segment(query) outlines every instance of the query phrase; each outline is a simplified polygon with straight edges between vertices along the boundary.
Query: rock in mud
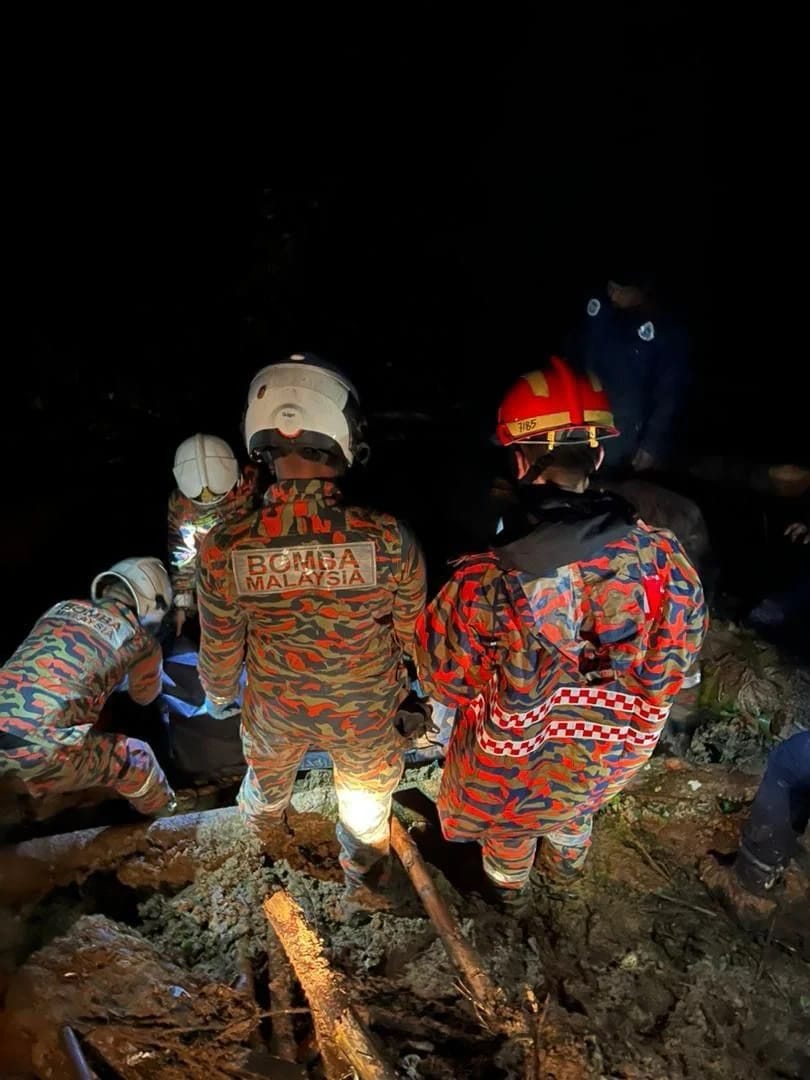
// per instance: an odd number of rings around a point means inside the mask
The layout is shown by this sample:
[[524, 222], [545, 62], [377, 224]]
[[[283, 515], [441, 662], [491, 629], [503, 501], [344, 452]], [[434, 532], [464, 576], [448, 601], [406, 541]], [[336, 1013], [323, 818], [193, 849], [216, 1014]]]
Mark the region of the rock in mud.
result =
[[6, 1000], [6, 1032], [30, 1044], [30, 1058], [37, 1077], [58, 1078], [73, 1075], [58, 1038], [61, 1025], [71, 1025], [90, 1049], [100, 1056], [124, 1080], [172, 1080], [223, 1077], [244, 1066], [248, 1053], [245, 1043], [258, 1021], [255, 1004], [226, 986], [199, 978], [167, 961], [159, 949], [138, 934], [97, 914], [79, 919], [67, 934], [32, 956], [10, 983]]

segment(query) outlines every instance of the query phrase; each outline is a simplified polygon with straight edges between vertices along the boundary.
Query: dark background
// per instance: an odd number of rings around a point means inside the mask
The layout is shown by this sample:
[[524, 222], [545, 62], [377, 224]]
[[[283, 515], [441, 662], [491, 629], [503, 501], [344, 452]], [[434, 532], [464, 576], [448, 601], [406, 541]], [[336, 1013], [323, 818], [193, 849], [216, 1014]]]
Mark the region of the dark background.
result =
[[[293, 349], [319, 351], [350, 371], [372, 418], [373, 464], [365, 482], [378, 501], [407, 516], [420, 531], [437, 577], [455, 543], [449, 493], [470, 490], [466, 514], [476, 516], [473, 482], [503, 384], [550, 351], [581, 314], [592, 283], [603, 284], [612, 262], [645, 262], [660, 271], [670, 301], [690, 323], [701, 384], [690, 423], [700, 453], [734, 444], [749, 451], [730, 400], [763, 402], [717, 337], [719, 285], [727, 278], [714, 246], [715, 203], [725, 181], [711, 169], [707, 141], [718, 144], [707, 91], [720, 54], [707, 52], [706, 29], [689, 5], [576, 5], [550, 16], [538, 7], [445, 11], [415, 6], [380, 12], [303, 8], [230, 30], [136, 24], [70, 26], [69, 42], [35, 40], [12, 110], [9, 216], [13, 231], [12, 318], [20, 327], [18, 354], [5, 370], [20, 381], [5, 397], [2, 451], [12, 496], [7, 502], [1, 547], [9, 600], [1, 652], [14, 648], [42, 607], [68, 595], [84, 595], [93, 573], [126, 554], [165, 553], [165, 506], [175, 445], [198, 429], [221, 433], [241, 452], [239, 424], [249, 379], [257, 368]], [[770, 440], [771, 458], [789, 451]]]

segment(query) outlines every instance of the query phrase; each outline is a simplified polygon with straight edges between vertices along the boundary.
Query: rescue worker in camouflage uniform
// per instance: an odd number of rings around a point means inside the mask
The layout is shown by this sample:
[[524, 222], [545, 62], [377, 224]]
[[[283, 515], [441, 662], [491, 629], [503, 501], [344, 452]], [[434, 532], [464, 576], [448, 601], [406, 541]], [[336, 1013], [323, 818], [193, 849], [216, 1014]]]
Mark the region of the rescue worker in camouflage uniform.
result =
[[0, 670], [0, 782], [11, 780], [35, 797], [102, 786], [126, 798], [136, 810], [146, 815], [173, 808], [174, 794], [150, 747], [140, 740], [94, 729], [106, 700], [125, 680], [131, 700], [144, 706], [155, 700], [161, 689], [161, 651], [155, 637], [172, 601], [171, 583], [164, 565], [155, 558], [132, 558], [121, 561], [92, 581], [91, 600], [78, 599], [59, 602], [40, 618], [25, 641]]
[[199, 547], [207, 532], [226, 517], [253, 510], [258, 476], [256, 468], [250, 464], [241, 476], [238, 463], [231, 449], [225, 441], [213, 435], [197, 434], [182, 442], [176, 451], [173, 472], [178, 486], [170, 495], [168, 507], [168, 539], [169, 561], [174, 598], [174, 622], [178, 637], [187, 619], [196, 613], [196, 578]]
[[391, 515], [343, 504], [338, 484], [340, 475], [366, 454], [356, 391], [344, 376], [308, 353], [262, 369], [251, 384], [244, 423], [248, 453], [262, 456], [277, 475], [259, 512], [213, 529], [202, 544], [198, 596], [201, 630], [199, 673], [214, 712], [235, 700], [244, 656], [248, 677], [242, 705], [242, 738], [247, 770], [237, 799], [244, 821], [259, 837], [284, 815], [304, 753], [314, 746], [331, 754], [339, 812], [338, 835], [348, 903], [376, 902], [374, 891], [385, 880], [392, 795], [401, 777], [406, 744], [394, 723], [417, 704], [409, 693], [406, 663], [426, 594], [425, 560], [409, 529]]
[[417, 668], [426, 694], [460, 710], [449, 743], [437, 806], [446, 839], [481, 843], [484, 869], [502, 902], [524, 905], [538, 840], [544, 838], [538, 862], [541, 874], [566, 879], [577, 876], [587, 855], [594, 813], [621, 790], [653, 753], [672, 701], [702, 645], [707, 617], [700, 581], [675, 536], [640, 522], [629, 504], [614, 494], [589, 489], [590, 478], [603, 459], [602, 440], [617, 434], [608, 400], [595, 376], [575, 372], [565, 361], [552, 357], [546, 368], [524, 375], [508, 392], [498, 413], [497, 441], [510, 448], [518, 498], [504, 513], [503, 527], [490, 551], [460, 559], [452, 577], [428, 608], [417, 629]]

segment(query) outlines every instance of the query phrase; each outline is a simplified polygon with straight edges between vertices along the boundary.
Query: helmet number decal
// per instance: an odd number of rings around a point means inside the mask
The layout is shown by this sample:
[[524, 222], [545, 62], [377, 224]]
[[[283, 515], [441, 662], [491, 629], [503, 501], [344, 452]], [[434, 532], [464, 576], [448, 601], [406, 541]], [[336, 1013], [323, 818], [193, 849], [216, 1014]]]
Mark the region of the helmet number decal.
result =
[[376, 548], [374, 543], [365, 541], [351, 544], [311, 545], [283, 548], [235, 549], [232, 553], [232, 567], [238, 595], [271, 595], [290, 590], [322, 590], [335, 591], [343, 589], [359, 590], [375, 588], [377, 584]]

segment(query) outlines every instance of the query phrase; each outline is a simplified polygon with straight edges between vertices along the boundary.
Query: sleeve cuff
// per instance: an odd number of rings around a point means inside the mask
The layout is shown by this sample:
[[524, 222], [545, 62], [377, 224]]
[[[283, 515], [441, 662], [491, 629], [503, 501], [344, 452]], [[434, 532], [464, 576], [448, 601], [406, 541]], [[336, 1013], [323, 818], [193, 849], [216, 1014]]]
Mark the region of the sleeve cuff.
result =
[[229, 705], [237, 699], [239, 694], [239, 689], [238, 687], [231, 693], [225, 695], [212, 692], [203, 684], [203, 689], [208, 699], [214, 704], [218, 706], [222, 706]]

